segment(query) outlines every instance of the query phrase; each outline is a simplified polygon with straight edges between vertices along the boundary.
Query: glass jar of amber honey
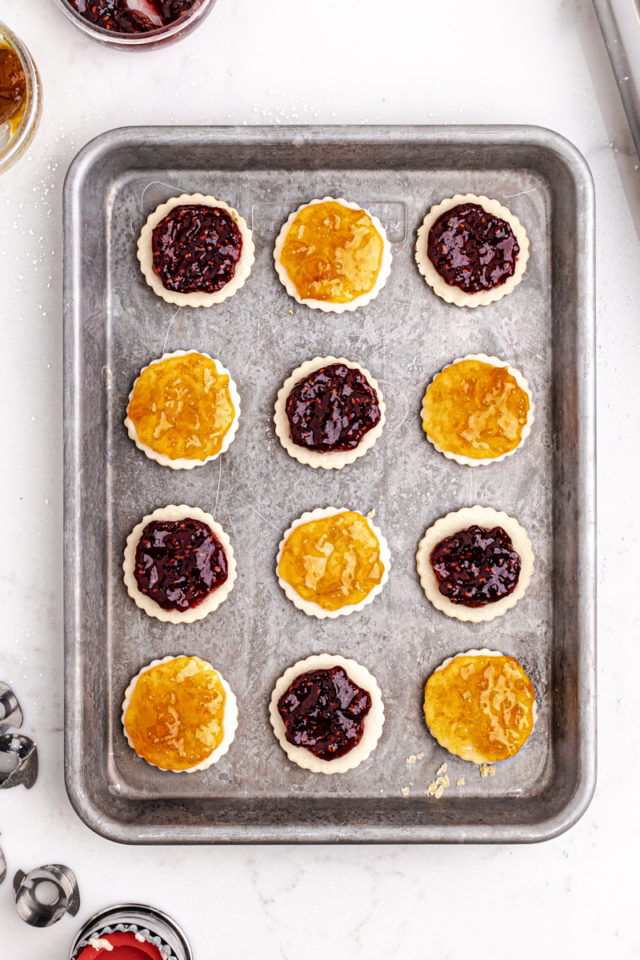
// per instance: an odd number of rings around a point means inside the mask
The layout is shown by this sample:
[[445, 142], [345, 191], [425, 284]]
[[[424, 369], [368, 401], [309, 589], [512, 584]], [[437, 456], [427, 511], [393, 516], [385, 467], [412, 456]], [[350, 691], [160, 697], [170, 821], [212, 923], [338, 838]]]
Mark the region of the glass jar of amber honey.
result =
[[40, 119], [42, 98], [40, 83], [36, 67], [27, 49], [10, 29], [0, 20], [0, 173], [4, 172], [25, 152], [34, 136]]

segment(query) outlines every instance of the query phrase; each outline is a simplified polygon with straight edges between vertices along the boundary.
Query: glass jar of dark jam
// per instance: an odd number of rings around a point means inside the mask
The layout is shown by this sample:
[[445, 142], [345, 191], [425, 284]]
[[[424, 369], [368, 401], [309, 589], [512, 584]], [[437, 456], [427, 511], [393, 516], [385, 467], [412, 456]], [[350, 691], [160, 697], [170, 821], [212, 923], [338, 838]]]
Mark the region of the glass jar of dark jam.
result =
[[182, 38], [203, 21], [214, 5], [215, 0], [56, 0], [60, 9], [82, 32], [110, 46], [127, 50], [153, 49]]

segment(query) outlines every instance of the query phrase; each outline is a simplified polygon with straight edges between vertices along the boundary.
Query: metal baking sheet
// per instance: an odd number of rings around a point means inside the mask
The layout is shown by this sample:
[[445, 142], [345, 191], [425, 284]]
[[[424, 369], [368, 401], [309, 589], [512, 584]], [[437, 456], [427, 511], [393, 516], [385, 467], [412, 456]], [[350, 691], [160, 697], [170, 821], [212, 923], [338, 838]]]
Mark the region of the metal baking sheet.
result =
[[[533, 127], [290, 127], [190, 128], [158, 127], [114, 130], [89, 143], [72, 163], [65, 186], [65, 532], [66, 782], [71, 801], [86, 824], [107, 837], [127, 842], [410, 841], [534, 841], [557, 835], [577, 820], [589, 803], [595, 781], [593, 193], [589, 169], [574, 147], [553, 132]], [[355, 658], [375, 673], [383, 693], [387, 721], [377, 749], [359, 769], [336, 777], [314, 776], [288, 762], [269, 726], [267, 704], [276, 679], [292, 662], [323, 650]], [[231, 750], [220, 763], [197, 775], [172, 775], [150, 767], [128, 748], [120, 727], [120, 704], [129, 678], [153, 658], [180, 653], [201, 654], [222, 672], [239, 698], [239, 728]], [[426, 527], [446, 512], [476, 503], [494, 506], [516, 516], [529, 532], [538, 558], [532, 586], [513, 611], [487, 625], [451, 621], [430, 606], [415, 572], [415, 549]], [[172, 472], [147, 459], [129, 440], [122, 423], [129, 390], [140, 368], [163, 352], [199, 348], [220, 358], [237, 381], [242, 403], [240, 427], [231, 449], [215, 462], [192, 471]], [[289, 212], [304, 201], [329, 194], [355, 200], [380, 216], [393, 244], [391, 279], [375, 301], [354, 314], [324, 315], [299, 305], [287, 296], [272, 267], [273, 240]], [[541, 710], [535, 730], [524, 750], [483, 779], [477, 768], [445, 753], [427, 732], [421, 710], [424, 679], [446, 656], [483, 645], [511, 653], [522, 661], [535, 683]], [[146, 616], [131, 602], [122, 583], [121, 562], [126, 536], [143, 515], [166, 503], [184, 503], [210, 510], [231, 535], [239, 574], [232, 595], [215, 614], [190, 626], [163, 624]], [[141, 276], [134, 250], [138, 233], [149, 212], [172, 195], [200, 191], [237, 206], [253, 227], [258, 259], [243, 290], [212, 310], [177, 309], [153, 295]], [[489, 307], [467, 310], [443, 303], [425, 284], [412, 258], [416, 231], [430, 205], [457, 192], [485, 193], [509, 205], [530, 232], [532, 254], [526, 276], [514, 293]], [[293, 608], [276, 582], [274, 562], [281, 534], [302, 511], [327, 504], [374, 511], [393, 555], [389, 582], [374, 603], [350, 617], [321, 622]], [[425, 386], [440, 367], [457, 357], [478, 351], [503, 357], [525, 372], [537, 404], [534, 432], [516, 456], [489, 467], [466, 469], [438, 454], [421, 433], [420, 408]], [[385, 391], [388, 422], [373, 451], [341, 471], [314, 471], [289, 458], [274, 434], [272, 416], [277, 389], [292, 369], [307, 358], [329, 353], [361, 360]], [[445, 760], [451, 785], [438, 800], [424, 793]]]
[[636, 149], [640, 157], [640, 0], [593, 0], [596, 13], [616, 80]]

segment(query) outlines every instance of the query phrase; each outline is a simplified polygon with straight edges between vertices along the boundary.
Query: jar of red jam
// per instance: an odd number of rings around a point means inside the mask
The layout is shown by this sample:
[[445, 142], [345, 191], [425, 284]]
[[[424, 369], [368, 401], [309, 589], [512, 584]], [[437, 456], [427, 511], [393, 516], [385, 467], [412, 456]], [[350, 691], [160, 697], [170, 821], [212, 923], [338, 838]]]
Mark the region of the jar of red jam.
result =
[[215, 0], [56, 0], [59, 7], [68, 18], [86, 35], [115, 48], [131, 50], [154, 49], [184, 37], [203, 21], [214, 5]]

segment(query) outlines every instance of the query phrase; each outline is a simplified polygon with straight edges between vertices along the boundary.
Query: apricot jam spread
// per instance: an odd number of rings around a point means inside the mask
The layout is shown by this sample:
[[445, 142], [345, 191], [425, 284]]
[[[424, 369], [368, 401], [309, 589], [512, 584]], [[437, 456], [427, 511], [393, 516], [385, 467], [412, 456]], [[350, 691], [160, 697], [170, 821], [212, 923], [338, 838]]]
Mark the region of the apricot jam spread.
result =
[[376, 392], [360, 371], [339, 363], [335, 363], [314, 371], [294, 385], [287, 399], [285, 408], [293, 442], [308, 449], [324, 452], [351, 450], [355, 448], [366, 433], [379, 422], [381, 415]]
[[447, 284], [455, 286], [468, 293], [490, 290], [500, 285], [513, 275], [520, 247], [508, 222], [484, 210], [478, 203], [464, 203], [445, 211], [434, 223], [429, 232], [427, 249], [429, 258], [435, 269]]
[[207, 524], [191, 518], [176, 520], [152, 521], [144, 527], [136, 549], [134, 573], [138, 589], [165, 609], [183, 611], [196, 606], [227, 580], [228, 574], [227, 558], [223, 547]]
[[365, 718], [371, 707], [370, 694], [352, 682], [342, 666], [329, 669], [311, 671], [298, 676], [278, 701], [278, 710], [286, 728], [286, 738], [291, 744], [305, 748], [321, 759], [328, 760], [342, 756], [347, 753], [359, 743], [362, 736]]
[[129, 700], [124, 719], [124, 726], [137, 754], [156, 766], [170, 770], [184, 770], [197, 765], [208, 758], [220, 744], [224, 735], [223, 720], [226, 696], [224, 688], [216, 671], [205, 661], [197, 657], [180, 656], [166, 662], [157, 664], [139, 675]]
[[280, 263], [286, 270], [301, 299], [310, 299], [335, 303], [348, 303], [373, 289], [382, 263], [383, 239], [365, 210], [352, 209], [332, 200], [308, 205], [298, 212], [287, 233], [280, 255]]
[[219, 291], [233, 278], [242, 250], [242, 238], [240, 230], [230, 213], [223, 208], [194, 204], [175, 206], [157, 225], [152, 232], [153, 269], [166, 289], [182, 293], [200, 292], [211, 293]]
[[506, 368], [473, 359], [465, 359], [447, 367], [435, 377], [426, 392], [423, 405], [423, 427], [427, 435], [443, 450], [473, 459], [487, 459], [499, 457], [514, 450], [520, 443], [523, 429], [527, 422], [530, 406], [529, 397]]
[[217, 364], [210, 358], [200, 353], [189, 353], [183, 356], [168, 357], [150, 365], [143, 370], [134, 386], [127, 413], [135, 428], [139, 441], [154, 451], [171, 459], [204, 460], [219, 453], [226, 435], [233, 423], [236, 413], [229, 389], [229, 376], [218, 372]]
[[434, 738], [450, 752], [466, 760], [480, 764], [503, 760], [517, 753], [531, 734], [534, 723], [535, 692], [532, 683], [519, 662], [512, 657], [501, 655], [461, 654], [430, 676], [425, 687], [424, 711], [427, 724]]
[[283, 545], [277, 573], [306, 601], [316, 603], [328, 611], [360, 603], [382, 579], [385, 570], [380, 558], [380, 543], [363, 514], [351, 511], [343, 512], [297, 525], [290, 533]]
[[521, 561], [508, 534], [499, 526], [489, 530], [473, 525], [439, 542], [431, 553], [431, 562], [440, 592], [453, 603], [471, 607], [480, 607], [497, 601], [511, 594], [517, 585], [521, 566]]

